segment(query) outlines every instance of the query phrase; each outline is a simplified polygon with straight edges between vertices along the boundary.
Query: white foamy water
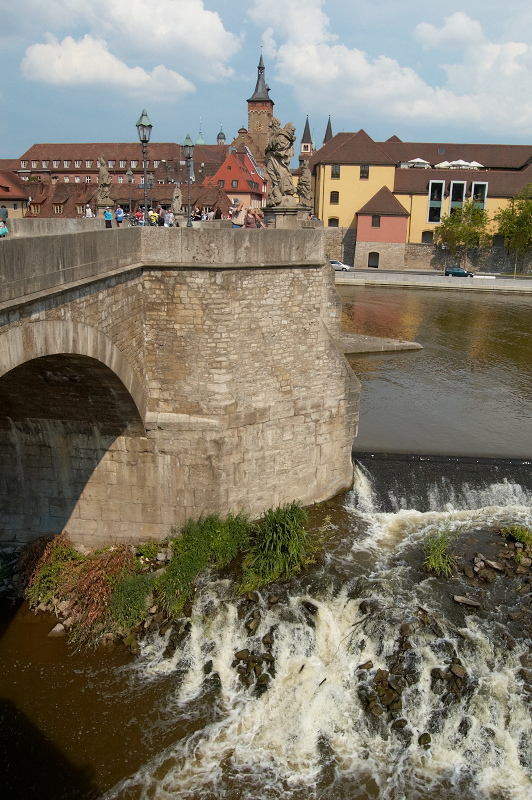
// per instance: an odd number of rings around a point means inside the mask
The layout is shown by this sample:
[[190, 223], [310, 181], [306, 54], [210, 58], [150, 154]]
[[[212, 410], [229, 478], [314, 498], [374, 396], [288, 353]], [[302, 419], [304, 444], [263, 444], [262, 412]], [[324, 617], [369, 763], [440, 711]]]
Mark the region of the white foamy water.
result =
[[[526, 655], [531, 642], [525, 641], [508, 650], [503, 623], [492, 614], [462, 616], [450, 622], [441, 601], [442, 585], [427, 577], [416, 583], [401, 557], [443, 522], [464, 532], [519, 521], [532, 526], [530, 499], [521, 488], [504, 483], [493, 491], [476, 491], [471, 507], [456, 508], [439, 498], [440, 506], [423, 513], [410, 508], [387, 513], [376, 511], [370, 478], [365, 474], [348, 497], [349, 512], [361, 533], [354, 541], [345, 541], [334, 558], [343, 559], [345, 571], [361, 556], [371, 556], [372, 570], [361, 584], [354, 578], [333, 590], [324, 582], [316, 597], [297, 592], [270, 608], [266, 591], [239, 615], [233, 586], [227, 581], [205, 581], [197, 593], [189, 634], [181, 638], [175, 652], [168, 654], [169, 633], [146, 642], [134, 669], [138, 683], [179, 675], [165, 703], [178, 722], [194, 721], [193, 729], [108, 793], [105, 798], [212, 800], [328, 799], [341, 800], [527, 800], [532, 797], [532, 721], [520, 658]], [[275, 675], [262, 697], [240, 682], [233, 653], [244, 648], [264, 654], [263, 636], [273, 628]], [[367, 699], [378, 669], [389, 670], [403, 682], [402, 709], [376, 717], [368, 711]], [[452, 697], [433, 685], [433, 669], [449, 670], [453, 656], [459, 658], [466, 672], [462, 691]], [[248, 637], [245, 623], [253, 609], [259, 608], [262, 617], [256, 635]], [[203, 667], [210, 661], [220, 680], [215, 690]], [[422, 733], [430, 733], [430, 749], [424, 749], [417, 741]], [[398, 717], [407, 721], [403, 731], [393, 730], [390, 725]], [[310, 601], [318, 608], [312, 616], [303, 604]], [[359, 666], [371, 660], [372, 668], [360, 671]]]

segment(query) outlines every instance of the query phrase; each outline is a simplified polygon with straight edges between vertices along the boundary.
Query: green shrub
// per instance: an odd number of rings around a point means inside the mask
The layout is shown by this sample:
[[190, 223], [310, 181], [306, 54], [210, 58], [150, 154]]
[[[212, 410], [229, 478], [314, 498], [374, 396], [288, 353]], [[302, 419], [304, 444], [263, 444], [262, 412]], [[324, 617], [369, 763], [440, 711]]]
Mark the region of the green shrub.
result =
[[532, 545], [532, 535], [531, 530], [523, 526], [513, 525], [512, 526], [501, 528], [499, 533], [506, 539], [509, 535], [518, 542], [526, 546], [528, 545]]
[[459, 531], [452, 531], [448, 522], [445, 522], [439, 530], [428, 536], [423, 546], [425, 557], [424, 564], [428, 571], [433, 573], [438, 576], [443, 575], [450, 578], [453, 569], [456, 565], [456, 557], [448, 550], [459, 535]]
[[211, 565], [220, 568], [229, 563], [248, 543], [250, 525], [244, 514], [230, 515], [224, 520], [217, 513], [196, 520], [190, 520], [182, 527], [180, 537], [172, 540], [173, 555], [165, 571], [156, 581], [156, 588], [161, 605], [172, 615], [179, 614], [191, 593], [193, 584], [200, 572]]
[[73, 571], [73, 567], [79, 563], [83, 558], [62, 534], [49, 542], [37, 567], [31, 578], [26, 590], [26, 594], [31, 606], [34, 606], [41, 602], [46, 604], [59, 595], [61, 589]]
[[156, 559], [157, 554], [160, 549], [160, 544], [154, 540], [150, 540], [150, 541], [136, 545], [135, 548], [135, 552], [137, 557], [142, 557], [146, 559], [152, 560]]
[[110, 612], [113, 620], [117, 626], [121, 627], [126, 631], [148, 617], [148, 600], [153, 590], [154, 582], [156, 577], [154, 573], [144, 573], [142, 574], [125, 574], [119, 581], [110, 598]]
[[243, 592], [258, 587], [273, 581], [280, 577], [289, 577], [299, 570], [306, 561], [307, 535], [304, 526], [308, 519], [307, 513], [298, 502], [294, 502], [275, 509], [269, 509], [264, 516], [256, 525], [253, 545], [244, 565], [243, 579], [240, 588]]

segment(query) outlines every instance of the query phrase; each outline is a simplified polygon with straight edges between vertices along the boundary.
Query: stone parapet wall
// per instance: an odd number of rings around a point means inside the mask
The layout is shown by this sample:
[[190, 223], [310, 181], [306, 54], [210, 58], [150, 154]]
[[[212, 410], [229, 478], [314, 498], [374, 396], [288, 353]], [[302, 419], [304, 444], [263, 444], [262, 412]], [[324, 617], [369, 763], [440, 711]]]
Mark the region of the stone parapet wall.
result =
[[26, 218], [14, 219], [10, 217], [7, 222], [9, 236], [18, 237], [43, 236], [53, 236], [105, 229], [105, 221], [103, 217], [97, 218], [61, 219], [60, 217], [56, 218]]
[[[430, 244], [407, 244], [405, 250], [404, 269], [432, 269], [439, 272], [443, 271], [447, 266], [462, 266], [473, 272], [504, 273], [513, 272], [515, 264], [515, 258], [513, 254], [507, 252], [505, 248], [498, 247], [473, 248], [465, 252], [462, 248], [458, 248], [456, 253], [453, 257], [446, 249]], [[528, 272], [532, 270], [532, 253], [523, 260], [520, 256], [517, 262], [518, 272]]]
[[84, 282], [136, 265], [196, 266], [211, 269], [243, 267], [250, 265], [279, 266], [322, 263], [324, 259], [322, 234], [320, 230], [247, 230], [221, 229], [214, 225], [204, 230], [167, 228], [129, 228], [50, 236], [31, 237], [2, 241], [0, 251], [0, 304], [36, 293], [45, 292], [76, 282]]

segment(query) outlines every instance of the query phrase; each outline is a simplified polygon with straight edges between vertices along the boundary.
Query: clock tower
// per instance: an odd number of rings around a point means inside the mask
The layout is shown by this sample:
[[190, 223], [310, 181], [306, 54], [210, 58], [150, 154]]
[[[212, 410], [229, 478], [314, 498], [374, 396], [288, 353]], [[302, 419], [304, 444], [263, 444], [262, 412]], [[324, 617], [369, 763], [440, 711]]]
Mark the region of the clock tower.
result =
[[264, 159], [264, 156], [269, 137], [269, 128], [273, 115], [273, 107], [274, 103], [269, 96], [269, 88], [265, 81], [264, 73], [265, 69], [261, 52], [258, 68], [258, 74], [256, 86], [254, 93], [247, 101], [248, 107], [248, 133], [258, 148]]

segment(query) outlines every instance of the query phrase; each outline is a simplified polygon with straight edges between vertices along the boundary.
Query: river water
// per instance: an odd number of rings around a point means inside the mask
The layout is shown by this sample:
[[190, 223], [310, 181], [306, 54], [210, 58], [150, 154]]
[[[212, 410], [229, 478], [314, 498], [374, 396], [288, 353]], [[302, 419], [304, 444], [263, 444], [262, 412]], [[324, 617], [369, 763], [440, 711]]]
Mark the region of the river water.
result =
[[[311, 529], [325, 528], [326, 550], [302, 576], [262, 592], [256, 602], [236, 598], [230, 573], [207, 576], [198, 587], [193, 612], [182, 635], [171, 630], [146, 637], [135, 660], [123, 649], [71, 654], [64, 640], [46, 638], [54, 620], [28, 612], [27, 605], [2, 610], [0, 648], [0, 735], [4, 798], [141, 800], [166, 798], [248, 800], [325, 798], [333, 800], [526, 800], [532, 797], [532, 760], [530, 586], [525, 577], [503, 578], [483, 587], [457, 571], [450, 581], [429, 577], [423, 568], [423, 538], [443, 525], [458, 537], [457, 549], [464, 562], [480, 552], [493, 559], [507, 546], [495, 529], [516, 521], [532, 527], [531, 420], [532, 416], [532, 299], [468, 293], [342, 287], [346, 331], [417, 340], [424, 350], [351, 358], [363, 387], [353, 490], [310, 510]], [[245, 648], [274, 659], [268, 691], [261, 694], [241, 680], [234, 653]], [[368, 710], [378, 669], [387, 670], [400, 695], [401, 709], [377, 715]], [[434, 677], [434, 670], [449, 670], [455, 658], [465, 671], [459, 692], [446, 692]], [[454, 602], [452, 596], [467, 594], [481, 605], [471, 610]], [[259, 628], [251, 637], [244, 626], [253, 612], [261, 614]], [[422, 733], [432, 737], [428, 750], [418, 743]], [[261, 640], [271, 631], [273, 644]], [[401, 718], [405, 727], [391, 728]]]

